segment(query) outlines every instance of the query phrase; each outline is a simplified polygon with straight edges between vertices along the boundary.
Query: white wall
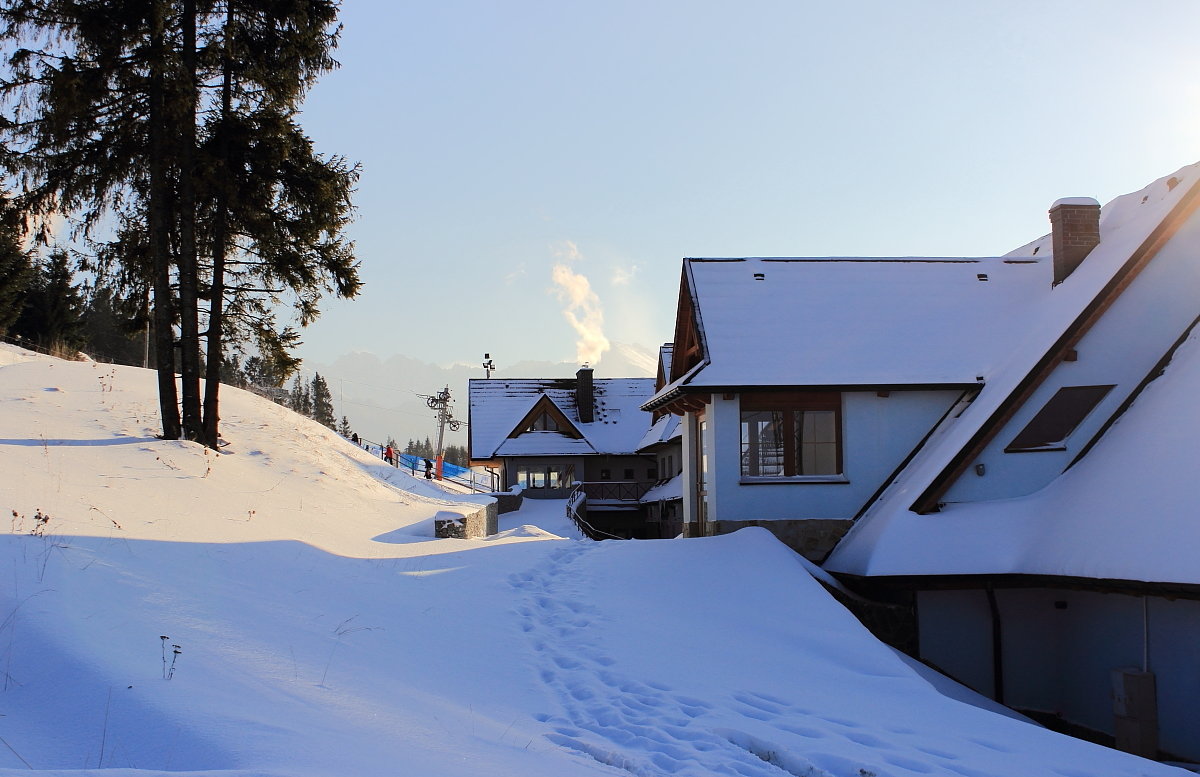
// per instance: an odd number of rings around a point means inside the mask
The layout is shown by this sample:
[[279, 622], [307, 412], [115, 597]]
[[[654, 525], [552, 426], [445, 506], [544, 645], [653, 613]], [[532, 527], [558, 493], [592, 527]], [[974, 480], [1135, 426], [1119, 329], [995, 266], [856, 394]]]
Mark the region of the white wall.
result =
[[842, 411], [843, 458], [845, 483], [743, 483], [740, 472], [740, 404], [738, 398], [724, 399], [716, 394], [708, 410], [713, 459], [710, 489], [711, 519], [734, 521], [813, 518], [828, 519], [851, 519], [961, 395], [959, 391], [894, 391], [882, 398], [875, 391], [844, 393]]

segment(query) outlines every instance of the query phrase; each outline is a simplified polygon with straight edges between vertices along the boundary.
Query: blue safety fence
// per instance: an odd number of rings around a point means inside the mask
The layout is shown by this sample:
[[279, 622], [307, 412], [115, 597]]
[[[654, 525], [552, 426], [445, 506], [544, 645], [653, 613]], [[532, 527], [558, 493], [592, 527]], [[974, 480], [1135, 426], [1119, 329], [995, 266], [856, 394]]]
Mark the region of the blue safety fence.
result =
[[[404, 468], [408, 469], [413, 472], [418, 472], [423, 473], [425, 466], [425, 458], [409, 454], [400, 454], [398, 466]], [[471, 472], [469, 469], [443, 461], [442, 471], [444, 477], [457, 478], [469, 478]]]
[[[451, 481], [470, 488], [474, 491], [489, 492], [498, 488], [497, 478], [494, 472], [479, 472], [443, 461], [443, 480]], [[393, 466], [406, 470], [416, 477], [423, 477], [425, 472], [425, 458], [418, 455], [399, 453]], [[358, 445], [374, 455], [383, 458], [385, 445], [359, 436]], [[436, 469], [436, 462], [430, 459], [431, 462]]]

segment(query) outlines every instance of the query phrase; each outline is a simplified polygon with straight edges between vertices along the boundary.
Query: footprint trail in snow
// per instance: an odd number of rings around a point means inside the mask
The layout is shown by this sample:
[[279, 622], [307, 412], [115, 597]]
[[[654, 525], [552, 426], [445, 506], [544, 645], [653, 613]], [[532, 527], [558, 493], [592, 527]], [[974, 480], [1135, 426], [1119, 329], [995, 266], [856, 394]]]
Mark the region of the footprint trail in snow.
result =
[[728, 725], [739, 716], [757, 722], [797, 712], [780, 699], [751, 693], [738, 694], [732, 705], [712, 721], [713, 704], [675, 692], [664, 684], [623, 677], [597, 637], [605, 629], [601, 612], [586, 600], [595, 589], [577, 567], [581, 557], [602, 547], [596, 543], [579, 542], [552, 552], [546, 563], [530, 571], [512, 575], [509, 581], [524, 597], [518, 608], [522, 626], [541, 658], [540, 677], [563, 704], [561, 714], [540, 714], [539, 719], [554, 730], [546, 737], [554, 743], [640, 777], [664, 775], [734, 775], [740, 777], [784, 777], [788, 774], [823, 777], [829, 772]]

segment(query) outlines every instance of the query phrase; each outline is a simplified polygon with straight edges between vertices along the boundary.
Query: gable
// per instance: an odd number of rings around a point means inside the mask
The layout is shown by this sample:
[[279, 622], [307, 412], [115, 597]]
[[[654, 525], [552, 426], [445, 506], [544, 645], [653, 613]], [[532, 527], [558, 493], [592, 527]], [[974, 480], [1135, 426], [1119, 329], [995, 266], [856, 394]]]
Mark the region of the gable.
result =
[[705, 356], [696, 313], [696, 307], [688, 277], [689, 262], [685, 261], [681, 280], [677, 307], [676, 322], [668, 382], [673, 382], [680, 379], [704, 360]]
[[584, 436], [555, 403], [547, 396], [543, 395], [518, 422], [509, 433], [508, 438], [515, 438], [527, 433], [555, 432], [574, 439], [580, 439]]

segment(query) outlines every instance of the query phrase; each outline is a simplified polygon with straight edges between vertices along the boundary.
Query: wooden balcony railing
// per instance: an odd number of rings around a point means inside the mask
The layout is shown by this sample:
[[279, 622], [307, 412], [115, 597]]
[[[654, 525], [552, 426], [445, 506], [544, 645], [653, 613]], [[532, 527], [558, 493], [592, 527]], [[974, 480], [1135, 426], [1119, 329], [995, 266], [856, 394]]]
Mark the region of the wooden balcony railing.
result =
[[586, 496], [588, 500], [598, 501], [602, 500], [613, 501], [637, 502], [653, 485], [652, 483], [605, 481], [579, 483], [578, 487]]

